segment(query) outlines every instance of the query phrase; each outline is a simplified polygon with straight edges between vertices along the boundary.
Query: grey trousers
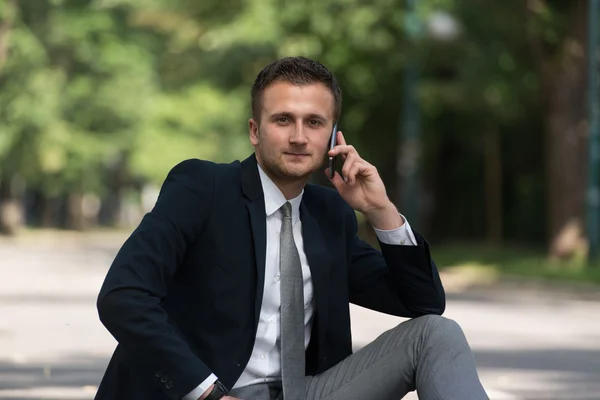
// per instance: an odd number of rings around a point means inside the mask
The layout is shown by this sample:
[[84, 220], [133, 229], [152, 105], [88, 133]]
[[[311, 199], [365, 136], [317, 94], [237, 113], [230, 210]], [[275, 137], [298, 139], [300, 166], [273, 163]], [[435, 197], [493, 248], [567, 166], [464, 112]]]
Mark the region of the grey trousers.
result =
[[[420, 400], [490, 400], [480, 382], [471, 350], [460, 326], [455, 321], [434, 315], [428, 315], [409, 320], [382, 334], [374, 341], [323, 373], [306, 378], [307, 400], [401, 400], [408, 392], [416, 390]], [[244, 400], [283, 400], [280, 383], [259, 384], [232, 390], [229, 395]]]

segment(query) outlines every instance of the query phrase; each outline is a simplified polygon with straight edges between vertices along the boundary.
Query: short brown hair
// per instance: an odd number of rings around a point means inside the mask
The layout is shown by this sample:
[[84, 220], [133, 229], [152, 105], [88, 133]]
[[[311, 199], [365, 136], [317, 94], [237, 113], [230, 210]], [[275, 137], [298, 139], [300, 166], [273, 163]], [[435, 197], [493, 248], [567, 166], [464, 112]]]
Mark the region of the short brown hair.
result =
[[341, 115], [342, 101], [342, 94], [341, 87], [332, 73], [323, 65], [315, 61], [304, 57], [299, 56], [297, 57], [287, 57], [272, 62], [265, 67], [258, 75], [251, 89], [252, 109], [252, 114], [255, 119], [259, 118], [262, 105], [262, 96], [264, 91], [268, 86], [277, 81], [282, 81], [291, 83], [297, 85], [306, 85], [316, 83], [323, 83], [326, 87], [330, 89], [334, 97], [334, 120], [337, 121]]

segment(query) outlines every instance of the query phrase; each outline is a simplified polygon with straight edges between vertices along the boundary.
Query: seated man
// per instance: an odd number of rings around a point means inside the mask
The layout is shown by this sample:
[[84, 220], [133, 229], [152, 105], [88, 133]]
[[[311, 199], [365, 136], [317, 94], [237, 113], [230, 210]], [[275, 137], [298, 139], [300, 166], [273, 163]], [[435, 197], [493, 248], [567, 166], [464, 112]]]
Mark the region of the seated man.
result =
[[[169, 171], [154, 209], [147, 214], [116, 256], [98, 297], [100, 320], [119, 342], [97, 393], [97, 400], [193, 400], [197, 399], [292, 400], [398, 400], [415, 388], [421, 399], [468, 400], [488, 399], [479, 379], [469, 346], [458, 324], [440, 316], [445, 308], [445, 294], [426, 240], [412, 229], [386, 195], [386, 189], [375, 167], [364, 160], [353, 146], [347, 144], [342, 132], [335, 132], [335, 147], [328, 152], [328, 144], [341, 110], [341, 90], [334, 76], [323, 65], [300, 56], [273, 61], [260, 72], [252, 88], [252, 117], [249, 121], [249, 135], [256, 152], [245, 160], [222, 165], [200, 160], [186, 160]], [[384, 313], [410, 318], [353, 355], [350, 327], [349, 302]], [[320, 170], [327, 154], [343, 161], [341, 175], [336, 172], [330, 180], [335, 189], [307, 184], [311, 174]], [[357, 237], [355, 210], [362, 212], [374, 229], [382, 246], [379, 252]]]

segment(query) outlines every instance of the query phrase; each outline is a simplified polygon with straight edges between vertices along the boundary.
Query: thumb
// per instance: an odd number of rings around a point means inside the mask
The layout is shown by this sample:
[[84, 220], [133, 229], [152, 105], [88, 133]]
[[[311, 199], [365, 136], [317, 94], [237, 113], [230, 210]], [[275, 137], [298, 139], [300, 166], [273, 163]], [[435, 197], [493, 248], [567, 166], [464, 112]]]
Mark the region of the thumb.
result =
[[344, 180], [343, 179], [340, 174], [336, 171], [334, 173], [334, 177], [330, 179], [330, 169], [326, 168], [325, 172], [327, 177], [329, 180], [331, 182], [338, 192], [340, 192], [345, 184]]

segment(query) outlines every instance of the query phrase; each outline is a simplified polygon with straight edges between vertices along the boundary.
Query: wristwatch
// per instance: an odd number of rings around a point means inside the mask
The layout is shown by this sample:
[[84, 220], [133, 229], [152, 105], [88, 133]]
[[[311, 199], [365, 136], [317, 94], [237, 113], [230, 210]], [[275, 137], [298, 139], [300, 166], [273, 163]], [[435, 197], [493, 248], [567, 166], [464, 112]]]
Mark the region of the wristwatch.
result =
[[219, 400], [225, 396], [228, 392], [227, 388], [219, 381], [214, 382], [214, 387], [211, 393], [203, 400]]

